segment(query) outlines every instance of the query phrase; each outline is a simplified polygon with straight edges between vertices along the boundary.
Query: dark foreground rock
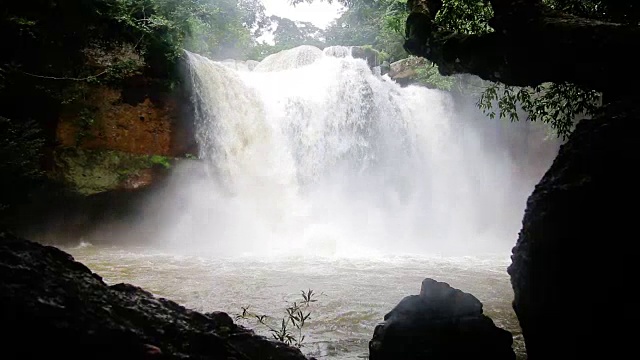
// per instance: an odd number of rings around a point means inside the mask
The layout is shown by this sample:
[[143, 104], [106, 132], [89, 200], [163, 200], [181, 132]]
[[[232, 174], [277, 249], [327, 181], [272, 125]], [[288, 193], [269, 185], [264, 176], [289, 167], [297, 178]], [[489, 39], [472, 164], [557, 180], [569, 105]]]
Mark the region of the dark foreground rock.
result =
[[213, 313], [203, 314], [189, 310], [169, 300], [158, 298], [139, 288], [126, 284], [107, 286], [102, 279], [63, 251], [23, 240], [6, 234], [0, 234], [0, 325], [2, 332], [0, 358], [5, 359], [231, 359], [239, 360], [246, 359], [305, 359], [299, 350], [268, 340], [234, 324], [226, 313]]
[[384, 318], [384, 322], [376, 327], [373, 338], [369, 344], [370, 360], [474, 359], [511, 360], [516, 358], [511, 346], [513, 339], [508, 331], [496, 327], [491, 319], [484, 315], [480, 301], [472, 295], [451, 287], [447, 284], [427, 278], [422, 283], [420, 295], [407, 296], [392, 310]]
[[637, 141], [640, 113], [635, 104], [629, 105], [609, 105], [599, 117], [579, 123], [566, 144], [562, 146], [554, 162], [529, 198], [517, 244], [513, 249], [512, 264], [508, 269], [515, 295], [514, 308], [522, 329], [529, 359], [584, 359], [591, 358], [612, 359], [628, 357], [636, 332], [626, 330], [635, 308], [635, 298], [627, 290], [637, 279], [638, 269], [633, 263], [635, 253], [637, 214], [635, 207], [639, 198], [637, 177], [631, 174], [639, 159]]

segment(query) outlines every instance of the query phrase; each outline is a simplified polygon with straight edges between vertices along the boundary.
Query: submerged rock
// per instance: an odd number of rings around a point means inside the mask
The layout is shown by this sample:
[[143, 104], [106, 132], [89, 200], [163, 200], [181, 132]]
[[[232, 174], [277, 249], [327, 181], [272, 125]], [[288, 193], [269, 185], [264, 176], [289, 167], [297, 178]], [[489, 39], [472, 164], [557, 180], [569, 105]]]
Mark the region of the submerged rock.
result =
[[151, 358], [174, 359], [306, 359], [299, 350], [267, 339], [233, 323], [232, 319], [225, 313], [201, 313], [187, 309], [172, 301], [156, 297], [147, 291], [128, 284], [106, 285], [100, 277], [59, 249], [40, 245], [5, 234], [0, 234], [0, 317], [3, 330], [2, 359], [60, 358], [65, 359], [147, 359]]
[[447, 359], [515, 359], [515, 355], [511, 347], [512, 337], [508, 331], [496, 327], [491, 319], [484, 315], [481, 302], [472, 295], [451, 287], [446, 283], [427, 278], [422, 283], [420, 295], [407, 296], [384, 317], [385, 322], [377, 326], [369, 346], [370, 360]]
[[[631, 265], [634, 251], [630, 251], [638, 215], [633, 209], [638, 197], [637, 178], [628, 170], [638, 163], [637, 124], [640, 113], [634, 106], [610, 105], [592, 120], [582, 120], [561, 148], [554, 162], [529, 198], [517, 244], [513, 250], [512, 263], [508, 270], [515, 294], [514, 307], [522, 329], [529, 359], [574, 359], [597, 358], [607, 359], [626, 358], [632, 352], [634, 332], [625, 330], [629, 327], [633, 300], [625, 292], [636, 278], [637, 270]], [[628, 202], [632, 207], [622, 205]]]

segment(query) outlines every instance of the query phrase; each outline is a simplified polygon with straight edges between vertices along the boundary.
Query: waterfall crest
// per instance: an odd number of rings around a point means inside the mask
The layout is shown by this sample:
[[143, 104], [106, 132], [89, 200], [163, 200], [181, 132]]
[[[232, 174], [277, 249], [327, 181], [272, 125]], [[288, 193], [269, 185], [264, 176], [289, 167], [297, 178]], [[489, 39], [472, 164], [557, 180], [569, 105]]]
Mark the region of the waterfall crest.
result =
[[319, 59], [323, 56], [323, 52], [314, 46], [304, 45], [295, 48], [282, 51], [268, 56], [257, 65], [254, 71], [259, 72], [277, 71], [290, 69], [294, 69], [311, 64]]

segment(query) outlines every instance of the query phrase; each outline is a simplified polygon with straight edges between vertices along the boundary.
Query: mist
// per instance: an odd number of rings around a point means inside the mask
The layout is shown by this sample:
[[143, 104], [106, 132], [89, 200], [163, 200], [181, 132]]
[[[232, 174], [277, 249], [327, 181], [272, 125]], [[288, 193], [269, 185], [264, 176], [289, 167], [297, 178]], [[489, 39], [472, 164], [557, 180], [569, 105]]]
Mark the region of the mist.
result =
[[[272, 255], [372, 256], [394, 254], [424, 254], [465, 255], [487, 253], [507, 254], [516, 239], [528, 195], [552, 159], [557, 142], [530, 145], [532, 135], [541, 141], [539, 124], [510, 124], [484, 117], [471, 101], [444, 92], [415, 86], [401, 87], [385, 76], [374, 75], [364, 60], [348, 57], [345, 52], [304, 46], [268, 57], [252, 71], [238, 70], [243, 64], [217, 63], [195, 54], [187, 53], [196, 113], [196, 134], [200, 150], [199, 160], [186, 161], [175, 167], [167, 185], [148, 202], [138, 224], [121, 236], [148, 237], [156, 247], [211, 256]], [[543, 147], [552, 150], [529, 154], [529, 150]], [[326, 55], [343, 53], [343, 58]]]

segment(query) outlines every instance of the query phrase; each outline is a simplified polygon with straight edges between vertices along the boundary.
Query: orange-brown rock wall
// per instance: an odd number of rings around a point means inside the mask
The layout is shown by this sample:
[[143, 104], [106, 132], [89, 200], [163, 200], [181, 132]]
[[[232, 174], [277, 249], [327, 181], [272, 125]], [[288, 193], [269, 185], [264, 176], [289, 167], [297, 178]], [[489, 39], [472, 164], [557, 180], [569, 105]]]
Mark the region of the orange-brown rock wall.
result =
[[183, 156], [187, 153], [196, 151], [188, 115], [184, 110], [189, 100], [178, 94], [167, 93], [150, 95], [143, 94], [137, 103], [126, 102], [123, 95], [123, 90], [100, 85], [87, 90], [86, 98], [68, 106], [61, 115], [56, 131], [56, 137], [60, 147], [74, 147], [93, 150], [114, 150], [133, 154], [158, 155], [176, 157]]

